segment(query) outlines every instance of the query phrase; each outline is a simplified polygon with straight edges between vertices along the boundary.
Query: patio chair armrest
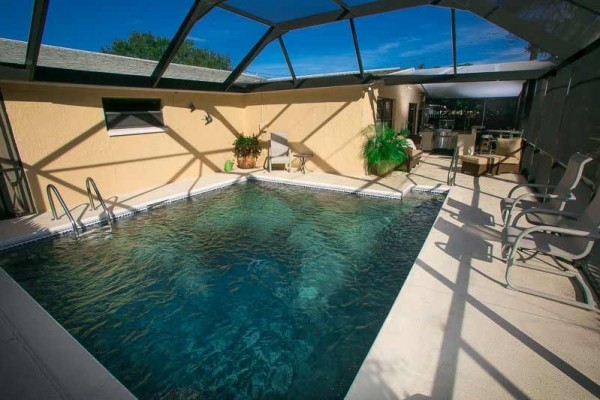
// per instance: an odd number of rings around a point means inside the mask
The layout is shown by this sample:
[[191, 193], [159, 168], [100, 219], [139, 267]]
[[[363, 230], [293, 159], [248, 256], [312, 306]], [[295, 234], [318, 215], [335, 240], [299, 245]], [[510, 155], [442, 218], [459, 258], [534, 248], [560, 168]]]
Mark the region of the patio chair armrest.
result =
[[556, 199], [566, 201], [576, 199], [572, 194], [568, 197], [564, 197], [552, 194], [534, 193], [528, 193], [521, 195], [514, 199], [515, 200], [512, 205], [508, 213], [506, 221], [505, 226], [510, 226], [511, 218], [515, 210], [522, 200], [531, 197], [541, 199]]
[[517, 214], [513, 221], [512, 226], [517, 226], [520, 219], [528, 214], [539, 214], [554, 215], [574, 219], [578, 218], [582, 214], [572, 212], [562, 211], [553, 209], [535, 208], [531, 208], [533, 209], [524, 210]]
[[600, 239], [600, 234], [597, 232], [593, 232], [581, 230], [570, 228], [559, 227], [557, 226], [543, 225], [526, 229], [521, 232], [516, 238], [514, 243], [512, 244], [513, 250], [519, 249], [519, 244], [524, 238], [532, 233], [539, 232], [548, 234], [557, 233], [562, 235], [579, 237], [593, 239], [591, 240], [596, 240]]
[[522, 188], [554, 188], [555, 186], [556, 185], [540, 184], [535, 184], [527, 183], [525, 184], [520, 184], [512, 188], [509, 193], [507, 197], [512, 198], [515, 191]]
[[556, 227], [548, 226], [548, 232], [554, 233], [558, 233], [562, 235], [581, 237], [596, 240], [600, 239], [600, 235], [598, 232], [594, 232], [576, 229], [563, 227]]

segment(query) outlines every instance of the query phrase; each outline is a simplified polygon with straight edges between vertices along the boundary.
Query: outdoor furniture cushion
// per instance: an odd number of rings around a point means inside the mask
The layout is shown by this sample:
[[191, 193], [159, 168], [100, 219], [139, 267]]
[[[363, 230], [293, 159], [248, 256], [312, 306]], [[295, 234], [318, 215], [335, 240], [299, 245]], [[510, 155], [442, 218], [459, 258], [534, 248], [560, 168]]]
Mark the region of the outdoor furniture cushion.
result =
[[462, 155], [461, 158], [462, 162], [465, 163], [480, 165], [488, 165], [497, 163], [497, 161], [494, 157], [490, 156], [480, 156], [466, 155]]
[[518, 164], [521, 156], [522, 138], [514, 138], [508, 139], [498, 138], [496, 145], [496, 155], [501, 156], [507, 156], [510, 158], [516, 158]]
[[478, 156], [463, 155], [461, 158], [461, 173], [477, 176], [477, 177], [487, 173], [492, 174], [496, 174], [498, 165], [497, 161], [493, 157], [482, 155]]
[[406, 139], [407, 144], [408, 148], [412, 149], [413, 150], [417, 150], [417, 148], [413, 140], [411, 139]]
[[421, 157], [422, 153], [422, 150], [411, 149], [407, 149], [407, 153], [410, 158], [414, 158]]
[[495, 163], [510, 164], [514, 164], [518, 165], [520, 162], [520, 158], [518, 157], [511, 156], [499, 155], [495, 154], [497, 155], [492, 155], [489, 157], [493, 158]]

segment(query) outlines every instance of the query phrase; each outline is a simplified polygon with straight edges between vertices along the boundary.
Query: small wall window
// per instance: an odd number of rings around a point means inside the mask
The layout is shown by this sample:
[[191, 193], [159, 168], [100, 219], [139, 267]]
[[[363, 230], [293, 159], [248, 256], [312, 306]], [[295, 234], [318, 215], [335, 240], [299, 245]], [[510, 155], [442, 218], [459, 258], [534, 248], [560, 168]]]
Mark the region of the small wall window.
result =
[[116, 98], [103, 98], [103, 105], [106, 125], [110, 136], [120, 135], [137, 134], [161, 132], [165, 132], [161, 103], [161, 99], [138, 99]]
[[386, 125], [393, 129], [393, 116], [394, 100], [392, 99], [379, 97], [377, 100], [377, 125]]

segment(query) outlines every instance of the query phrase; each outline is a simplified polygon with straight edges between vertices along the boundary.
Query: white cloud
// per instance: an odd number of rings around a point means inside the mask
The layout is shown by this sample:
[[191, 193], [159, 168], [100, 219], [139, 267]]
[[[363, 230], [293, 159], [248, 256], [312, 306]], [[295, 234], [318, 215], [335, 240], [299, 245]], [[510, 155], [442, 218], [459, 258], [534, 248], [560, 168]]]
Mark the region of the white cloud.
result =
[[418, 47], [412, 50], [409, 50], [399, 53], [399, 57], [404, 58], [409, 57], [413, 57], [422, 55], [426, 55], [434, 52], [438, 53], [444, 50], [451, 52], [452, 46], [451, 41], [441, 41]]
[[[297, 57], [291, 60], [295, 73], [300, 76], [306, 75], [354, 71], [358, 70], [357, 61], [354, 52], [350, 54], [326, 55]], [[253, 64], [248, 68], [247, 72], [265, 76], [278, 77], [285, 77], [289, 76], [289, 71], [286, 63], [271, 63]]]
[[188, 36], [187, 39], [197, 42], [206, 42], [206, 40], [207, 39], [198, 37], [192, 36]]
[[482, 57], [474, 61], [468, 61], [469, 63], [476, 64], [497, 63], [502, 62], [519, 61], [523, 61], [528, 60], [529, 56], [525, 49], [522, 47], [514, 47], [499, 51], [491, 51], [480, 54]]
[[398, 42], [392, 42], [386, 43], [378, 47], [375, 51], [376, 53], [381, 54], [389, 52], [391, 50], [399, 47], [401, 43], [397, 41]]

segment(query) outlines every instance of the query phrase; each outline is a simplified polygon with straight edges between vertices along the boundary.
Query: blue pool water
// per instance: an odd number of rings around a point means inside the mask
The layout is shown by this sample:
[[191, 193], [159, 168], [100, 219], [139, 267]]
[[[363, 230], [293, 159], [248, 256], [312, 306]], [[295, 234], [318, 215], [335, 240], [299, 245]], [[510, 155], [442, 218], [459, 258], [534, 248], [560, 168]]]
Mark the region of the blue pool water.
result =
[[0, 263], [45, 309], [139, 398], [342, 398], [346, 393], [402, 285], [442, 204], [442, 196], [413, 194], [400, 201], [249, 182], [213, 192], [118, 221], [112, 235], [103, 228], [78, 240], [70, 236], [38, 243], [0, 255]]

